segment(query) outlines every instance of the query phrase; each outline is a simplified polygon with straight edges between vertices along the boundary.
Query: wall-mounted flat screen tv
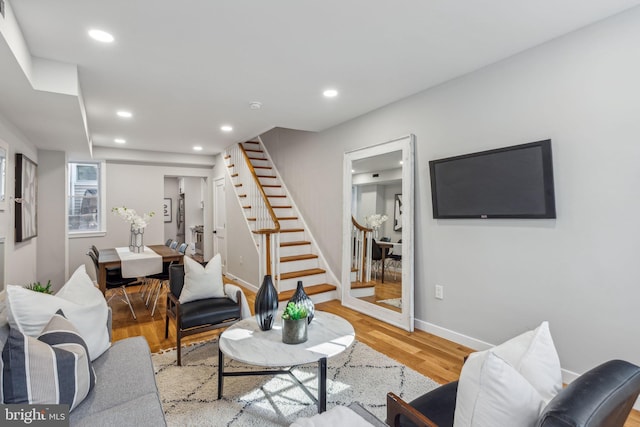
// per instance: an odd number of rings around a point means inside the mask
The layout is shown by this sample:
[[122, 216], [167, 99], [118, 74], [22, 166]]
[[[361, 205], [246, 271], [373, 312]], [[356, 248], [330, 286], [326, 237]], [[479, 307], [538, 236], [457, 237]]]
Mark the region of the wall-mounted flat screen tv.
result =
[[551, 145], [551, 140], [540, 141], [452, 157], [429, 161], [433, 210], [433, 215], [435, 219], [458, 218], [556, 218]]

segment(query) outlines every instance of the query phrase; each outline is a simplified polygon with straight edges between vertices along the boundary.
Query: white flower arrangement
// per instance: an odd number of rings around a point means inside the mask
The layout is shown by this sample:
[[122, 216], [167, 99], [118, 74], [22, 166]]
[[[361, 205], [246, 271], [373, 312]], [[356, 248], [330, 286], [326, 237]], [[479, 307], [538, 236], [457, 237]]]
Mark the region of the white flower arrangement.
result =
[[150, 220], [155, 214], [153, 211], [148, 213], [143, 214], [142, 216], [138, 215], [134, 209], [130, 209], [123, 206], [124, 207], [116, 207], [112, 208], [112, 213], [119, 215], [123, 219], [127, 222], [131, 224], [133, 229], [143, 229], [148, 225]]
[[386, 214], [372, 214], [365, 217], [365, 223], [375, 230], [377, 230], [386, 220], [387, 222], [388, 217]]

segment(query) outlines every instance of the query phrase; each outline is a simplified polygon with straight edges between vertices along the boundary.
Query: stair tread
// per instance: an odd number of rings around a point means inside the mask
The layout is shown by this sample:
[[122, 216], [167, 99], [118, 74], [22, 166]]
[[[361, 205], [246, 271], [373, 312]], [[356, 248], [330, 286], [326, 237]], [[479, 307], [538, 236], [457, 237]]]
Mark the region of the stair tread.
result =
[[296, 220], [299, 218], [295, 216], [289, 216], [287, 217], [277, 217], [278, 220]]
[[232, 177], [238, 177], [238, 173], [235, 173], [230, 176]]
[[293, 241], [291, 242], [282, 242], [280, 243], [280, 247], [299, 246], [305, 245], [309, 245], [312, 243], [309, 241]]
[[276, 176], [274, 175], [255, 175], [259, 178], [276, 178]]
[[285, 198], [288, 196], [284, 195], [267, 195], [268, 198]]
[[314, 259], [318, 258], [318, 255], [314, 254], [305, 254], [301, 255], [297, 255], [280, 257], [280, 262], [289, 262], [303, 260]]
[[279, 206], [272, 206], [272, 209], [290, 209], [293, 207], [290, 205], [283, 205]]
[[232, 158], [231, 157], [231, 155], [227, 155], [223, 158], [226, 159]]
[[292, 229], [280, 229], [280, 232], [283, 233], [291, 233], [300, 232], [304, 232], [304, 229], [302, 228], [294, 228]]
[[259, 149], [245, 149], [246, 152], [261, 153], [263, 153], [263, 151]]
[[282, 186], [278, 184], [263, 184], [262, 187], [269, 188], [281, 188]]
[[235, 167], [235, 164], [230, 164], [226, 166], [229, 168]]
[[245, 205], [247, 206], [243, 206], [243, 209], [251, 209], [251, 205]]
[[[304, 286], [305, 293], [309, 296], [315, 295], [336, 290], [336, 286], [326, 283], [316, 285], [308, 286]], [[292, 297], [296, 290], [292, 289], [287, 291], [280, 292], [278, 295], [278, 301], [288, 301]]]
[[240, 183], [236, 184], [235, 183], [235, 187], [240, 187], [243, 185]]
[[280, 280], [285, 280], [295, 278], [308, 276], [327, 273], [325, 269], [315, 268], [311, 269], [289, 272], [280, 274]]
[[272, 169], [272, 167], [270, 166], [257, 166], [253, 165], [254, 169]]

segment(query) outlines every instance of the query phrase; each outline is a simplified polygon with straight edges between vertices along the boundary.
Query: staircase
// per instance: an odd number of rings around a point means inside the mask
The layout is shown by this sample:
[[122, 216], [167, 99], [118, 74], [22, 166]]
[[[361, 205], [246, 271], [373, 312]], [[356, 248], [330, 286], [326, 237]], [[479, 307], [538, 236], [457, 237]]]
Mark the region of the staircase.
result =
[[299, 279], [303, 282], [306, 293], [316, 302], [327, 301], [338, 297], [337, 287], [339, 282], [334, 274], [328, 270], [323, 256], [290, 197], [261, 142], [257, 141], [248, 141], [228, 148], [224, 157], [235, 192], [243, 208], [244, 216], [253, 235], [260, 257], [260, 275], [272, 274], [280, 301], [287, 301], [294, 293]]

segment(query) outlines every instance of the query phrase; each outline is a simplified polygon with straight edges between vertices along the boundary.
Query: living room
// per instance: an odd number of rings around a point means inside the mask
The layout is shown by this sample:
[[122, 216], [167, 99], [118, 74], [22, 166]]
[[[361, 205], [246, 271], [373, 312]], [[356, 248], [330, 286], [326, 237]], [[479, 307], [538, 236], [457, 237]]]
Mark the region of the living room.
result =
[[[615, 15], [519, 51], [421, 91], [387, 100], [375, 109], [317, 132], [287, 129], [284, 122], [259, 134], [334, 271], [341, 271], [343, 155], [346, 151], [384, 142], [408, 134], [415, 134], [415, 327], [474, 348], [483, 349], [503, 341], [548, 319], [567, 381], [606, 360], [617, 358], [640, 364], [635, 301], [640, 298], [636, 285], [639, 274], [636, 258], [640, 233], [634, 213], [638, 210], [637, 186], [640, 125], [637, 119], [637, 95], [640, 91], [637, 41], [640, 37], [640, 8], [621, 11], [637, 2], [626, 2]], [[551, 138], [552, 142], [557, 218], [544, 220], [434, 220], [432, 216], [428, 160]], [[23, 284], [53, 278], [61, 284], [84, 259], [88, 240], [64, 237], [66, 217], [59, 198], [65, 196], [65, 180], [55, 183], [58, 200], [43, 201], [43, 207], [56, 207], [39, 214], [43, 236], [24, 243], [14, 243], [13, 210], [0, 211], [0, 231], [5, 238], [5, 284]], [[199, 164], [164, 165], [116, 160], [107, 164], [107, 207], [125, 204], [143, 212], [158, 210], [163, 194], [163, 175], [206, 176], [211, 182], [227, 173], [220, 154], [212, 154]], [[25, 153], [44, 170], [49, 159], [54, 171], [74, 157], [61, 149], [28, 139], [6, 112], [12, 107], [3, 101], [0, 112], [0, 138], [9, 144], [7, 182], [12, 183], [15, 153]], [[126, 226], [109, 214], [106, 235], [95, 239], [97, 247], [124, 245]], [[227, 251], [244, 255], [245, 265], [258, 257], [245, 247], [247, 233], [239, 228], [226, 230], [241, 236]], [[149, 225], [145, 240], [159, 242], [165, 241], [161, 221]], [[240, 271], [230, 258], [228, 265], [232, 274], [255, 283], [257, 274]], [[13, 73], [15, 60], [5, 40], [0, 57]], [[436, 284], [444, 287], [444, 299], [438, 301], [433, 294]], [[9, 203], [15, 190], [8, 185]], [[40, 193], [47, 183], [40, 179]], [[398, 66], [412, 68], [411, 62]], [[517, 27], [510, 36], [519, 36]]]

